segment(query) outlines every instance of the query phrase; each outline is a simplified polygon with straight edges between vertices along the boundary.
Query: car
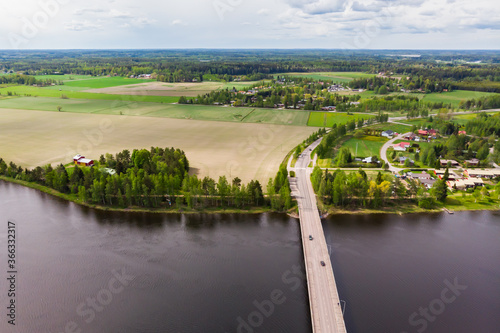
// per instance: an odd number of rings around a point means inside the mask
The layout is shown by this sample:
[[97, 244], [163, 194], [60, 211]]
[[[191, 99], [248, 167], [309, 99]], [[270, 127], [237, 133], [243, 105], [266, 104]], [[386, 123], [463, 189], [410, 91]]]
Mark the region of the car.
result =
[[322, 266], [325, 266], [325, 262], [323, 261], [320, 262]]
[[313, 240], [313, 239], [312, 235], [309, 235], [309, 240]]

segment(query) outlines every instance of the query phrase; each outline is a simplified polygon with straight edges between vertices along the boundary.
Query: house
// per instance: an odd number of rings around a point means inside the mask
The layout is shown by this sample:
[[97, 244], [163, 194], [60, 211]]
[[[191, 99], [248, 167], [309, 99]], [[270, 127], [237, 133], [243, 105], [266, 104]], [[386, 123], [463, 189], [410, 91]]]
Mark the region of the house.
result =
[[78, 154], [73, 158], [75, 165], [84, 166], [94, 166], [94, 161], [90, 159], [87, 159], [83, 156]]
[[[458, 175], [451, 171], [449, 171], [448, 181], [449, 180], [457, 180], [463, 178], [463, 177], [458, 176]], [[446, 171], [444, 170], [434, 170], [434, 174], [440, 179], [442, 179]]]
[[383, 131], [381, 134], [381, 136], [385, 137], [390, 138], [394, 136], [395, 132], [391, 130], [385, 130], [387, 131]]
[[442, 167], [446, 167], [448, 164], [449, 161], [451, 163], [449, 164], [453, 167], [458, 167], [459, 165], [459, 163], [457, 161], [453, 160], [440, 159], [440, 164]]
[[468, 178], [464, 179], [461, 179], [453, 181], [447, 181], [447, 184], [450, 189], [454, 189], [455, 188], [459, 190], [465, 190], [470, 188], [474, 188], [478, 186], [483, 186], [484, 182], [479, 178]]
[[431, 175], [427, 173], [425, 171], [421, 173], [413, 173], [411, 172], [407, 173], [407, 176], [413, 179], [419, 179], [417, 180], [427, 179], [431, 179]]
[[334, 111], [336, 110], [336, 106], [328, 106], [320, 108], [324, 111]]
[[411, 159], [407, 157], [400, 157], [399, 159], [399, 163], [402, 164], [406, 163], [407, 160], [409, 160], [409, 164], [412, 165], [414, 165], [414, 161]]
[[426, 130], [418, 130], [418, 134], [421, 135], [427, 135], [430, 133]]
[[417, 136], [415, 133], [409, 133], [403, 137], [407, 140], [411, 140], [414, 141]]
[[428, 134], [433, 137], [435, 137], [437, 135], [437, 131], [433, 129], [429, 129], [431, 130], [428, 130]]
[[420, 183], [424, 186], [427, 188], [425, 189], [431, 189], [434, 184], [436, 181], [437, 180], [431, 178], [429, 179], [419, 179]]
[[465, 161], [467, 165], [472, 166], [479, 166], [480, 161], [478, 160], [480, 159], [474, 158], [470, 160], [467, 160]]
[[467, 132], [465, 131], [460, 131], [459, 130], [458, 135], [467, 135]]
[[402, 142], [398, 144], [395, 144], [392, 146], [395, 151], [406, 151], [407, 148], [411, 146], [411, 143], [407, 142]]
[[481, 178], [492, 179], [498, 177], [500, 177], [500, 169], [489, 169], [477, 170], [466, 169], [468, 170], [464, 170], [464, 174], [468, 177], [473, 178]]
[[364, 159], [361, 161], [364, 163], [370, 164], [373, 163], [379, 163], [378, 161], [374, 161], [373, 157], [368, 157]]

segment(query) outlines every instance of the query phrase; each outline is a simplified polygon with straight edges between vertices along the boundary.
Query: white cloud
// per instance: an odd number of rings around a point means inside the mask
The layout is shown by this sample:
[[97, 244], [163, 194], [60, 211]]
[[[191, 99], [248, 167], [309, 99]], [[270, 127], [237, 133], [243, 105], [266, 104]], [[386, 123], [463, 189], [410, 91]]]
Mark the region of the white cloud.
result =
[[85, 31], [98, 30], [102, 28], [102, 25], [95, 23], [87, 21], [79, 21], [73, 20], [65, 25], [65, 29], [71, 31]]

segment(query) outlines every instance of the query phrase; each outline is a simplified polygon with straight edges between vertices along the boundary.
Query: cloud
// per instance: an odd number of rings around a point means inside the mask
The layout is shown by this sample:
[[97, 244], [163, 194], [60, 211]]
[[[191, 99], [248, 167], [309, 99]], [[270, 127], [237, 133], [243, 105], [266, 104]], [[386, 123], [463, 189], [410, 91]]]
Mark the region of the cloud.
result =
[[83, 9], [79, 9], [74, 12], [74, 15], [79, 16], [86, 15], [84, 14], [89, 14], [104, 13], [108, 11], [103, 9], [97, 8], [81, 8]]
[[260, 9], [257, 13], [257, 14], [262, 15], [269, 15], [270, 12], [268, 8], [264, 8]]
[[175, 19], [177, 20], [172, 21], [171, 25], [175, 26], [178, 25], [184, 25], [183, 21], [179, 19]]
[[112, 18], [127, 19], [133, 18], [133, 17], [130, 13], [126, 12], [121, 12], [115, 9], [110, 10], [107, 15], [108, 16]]
[[98, 30], [102, 29], [102, 25], [85, 20], [86, 21], [79, 21], [73, 20], [65, 25], [65, 30], [72, 31], [85, 31]]
[[287, 4], [293, 8], [299, 9], [305, 13], [312, 15], [320, 15], [330, 13], [339, 12], [343, 12], [346, 8], [349, 0], [285, 0]]

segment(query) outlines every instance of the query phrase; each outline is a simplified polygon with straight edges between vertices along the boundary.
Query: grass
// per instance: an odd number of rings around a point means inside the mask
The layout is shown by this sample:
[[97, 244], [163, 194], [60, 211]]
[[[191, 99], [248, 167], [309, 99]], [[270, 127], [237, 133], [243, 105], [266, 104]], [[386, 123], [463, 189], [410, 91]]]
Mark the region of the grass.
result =
[[345, 124], [353, 119], [357, 121], [362, 118], [365, 119], [372, 118], [372, 115], [357, 114], [349, 115], [346, 113], [321, 112], [314, 111], [310, 113], [309, 119], [307, 125], [309, 126], [322, 127], [326, 127], [331, 128], [335, 124]]
[[238, 176], [246, 183], [252, 179], [257, 179], [266, 185], [269, 178], [274, 177], [285, 155], [316, 130], [310, 127], [190, 120], [146, 117], [114, 116], [107, 114], [97, 114], [62, 112], [45, 112], [26, 110], [0, 109], [0, 117], [2, 124], [0, 135], [1, 148], [0, 155], [4, 160], [12, 161], [21, 166], [31, 168], [39, 165], [69, 163], [72, 157], [78, 153], [97, 160], [101, 154], [118, 152], [124, 149], [141, 149], [153, 146], [164, 147], [175, 147], [184, 150], [192, 168], [192, 173], [197, 174], [201, 177], [208, 176], [216, 179], [222, 175], [234, 177]]
[[[379, 156], [380, 154], [380, 150], [384, 144], [388, 140], [384, 137], [368, 136], [364, 136], [360, 138], [353, 137], [343, 143], [341, 147], [346, 147], [350, 149], [353, 156], [358, 157], [368, 157], [376, 155]], [[357, 147], [357, 155], [355, 155], [356, 151], [356, 145]]]
[[371, 125], [366, 129], [385, 130], [391, 130], [397, 133], [406, 133], [410, 131], [412, 127], [403, 125], [390, 123], [385, 123], [381, 124], [377, 124]]
[[289, 125], [306, 126], [308, 120], [309, 112], [288, 110], [219, 107], [215, 106], [193, 105], [164, 104], [158, 103], [123, 101], [118, 100], [112, 101], [108, 100], [64, 99], [37, 97], [19, 97], [0, 100], [0, 108], [29, 110], [52, 111], [56, 112], [58, 106], [62, 106], [62, 113], [85, 113], [132, 116], [140, 116], [183, 119], [220, 121], [250, 123], [259, 123]]
[[423, 95], [423, 101], [428, 102], [433, 102], [435, 103], [442, 102], [446, 104], [452, 104], [453, 107], [458, 107], [461, 100], [465, 100], [472, 99], [477, 99], [483, 97], [496, 95], [495, 93], [481, 92], [460, 90], [456, 90], [451, 92], [436, 93], [432, 93]]
[[46, 97], [60, 98], [64, 95], [69, 98], [86, 99], [117, 100], [125, 101], [146, 102], [169, 103], [176, 103], [180, 98], [173, 96], [134, 96], [122, 95], [106, 94], [85, 92], [80, 90], [81, 87], [72, 87], [76, 90], [59, 90], [66, 86], [49, 87], [45, 88], [44, 87], [22, 86], [11, 86], [13, 87], [0, 88], [0, 95], [7, 95], [8, 91], [19, 96]]
[[463, 198], [463, 192], [459, 191], [447, 197], [445, 207], [451, 210], [461, 211], [462, 210], [496, 210], [500, 209], [500, 200], [493, 194], [489, 197], [480, 197], [476, 203], [476, 198], [471, 194], [467, 194]]

